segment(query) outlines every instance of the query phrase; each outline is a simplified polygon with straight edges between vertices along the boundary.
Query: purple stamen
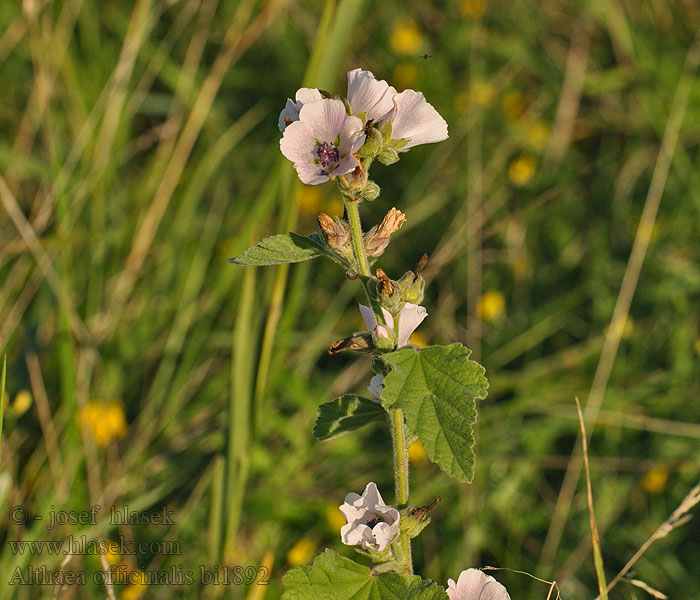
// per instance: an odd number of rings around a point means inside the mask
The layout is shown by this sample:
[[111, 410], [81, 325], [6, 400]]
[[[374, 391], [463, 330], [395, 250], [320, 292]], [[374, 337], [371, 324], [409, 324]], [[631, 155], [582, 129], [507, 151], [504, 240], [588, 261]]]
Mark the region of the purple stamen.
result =
[[339, 161], [339, 150], [327, 142], [317, 144], [316, 152], [321, 164], [321, 166], [325, 168]]

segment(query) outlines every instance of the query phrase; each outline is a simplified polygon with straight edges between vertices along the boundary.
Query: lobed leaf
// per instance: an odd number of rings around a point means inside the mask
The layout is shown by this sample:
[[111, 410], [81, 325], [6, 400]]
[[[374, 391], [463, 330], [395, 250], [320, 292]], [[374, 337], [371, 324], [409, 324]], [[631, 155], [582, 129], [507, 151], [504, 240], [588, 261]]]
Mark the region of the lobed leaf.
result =
[[429, 580], [423, 580], [417, 576], [408, 576], [393, 572], [375, 575], [368, 568], [341, 556], [333, 550], [327, 550], [314, 560], [313, 565], [298, 567], [288, 572], [282, 580], [285, 589], [281, 600], [447, 600], [447, 594], [440, 586]]
[[383, 406], [388, 410], [399, 409], [403, 411], [408, 428], [420, 439], [430, 459], [435, 462], [449, 475], [463, 482], [472, 482], [475, 458], [473, 450], [474, 440], [473, 428], [477, 415], [475, 400], [486, 397], [488, 383], [484, 375], [485, 369], [477, 363], [467, 359], [472, 352], [458, 342], [447, 346], [432, 346], [420, 349], [406, 348], [382, 355], [382, 359], [391, 369], [384, 380], [384, 388], [381, 395]]

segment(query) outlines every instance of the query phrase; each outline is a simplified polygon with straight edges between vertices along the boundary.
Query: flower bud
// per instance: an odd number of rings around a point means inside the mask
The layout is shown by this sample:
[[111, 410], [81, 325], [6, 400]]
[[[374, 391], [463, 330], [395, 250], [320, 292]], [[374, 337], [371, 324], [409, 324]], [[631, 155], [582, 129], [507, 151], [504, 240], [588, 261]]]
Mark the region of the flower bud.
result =
[[425, 281], [421, 275], [416, 275], [414, 271], [409, 271], [400, 279], [398, 283], [403, 295], [404, 299], [408, 302], [415, 304], [421, 304], [424, 297]]
[[377, 299], [382, 307], [383, 307], [393, 314], [398, 314], [405, 303], [400, 288], [397, 283], [391, 281], [382, 269], [376, 269], [376, 277], [378, 281], [377, 286]]
[[389, 146], [385, 146], [379, 154], [377, 158], [383, 164], [387, 166], [393, 164], [399, 160], [399, 154], [396, 148]]
[[422, 276], [421, 273], [427, 264], [428, 259], [428, 255], [424, 253], [419, 261], [413, 271], [406, 272], [399, 281], [399, 285], [401, 289], [404, 299], [408, 302], [415, 304], [419, 304], [423, 301], [424, 295], [425, 281]]
[[360, 195], [364, 200], [373, 201], [379, 196], [380, 192], [380, 187], [376, 183], [372, 181], [368, 181], [367, 185], [364, 187], [360, 193]]
[[363, 190], [368, 181], [368, 173], [358, 161], [358, 165], [352, 172], [338, 177], [338, 179], [342, 187], [351, 192], [357, 192]]
[[384, 325], [377, 325], [372, 333], [372, 338], [375, 348], [382, 350], [393, 350], [395, 346], [395, 333]]
[[364, 237], [365, 249], [369, 257], [376, 257], [381, 256], [389, 243], [391, 234], [399, 230], [406, 220], [405, 215], [399, 210], [392, 208], [387, 213], [380, 224], [374, 227], [367, 232]]
[[399, 529], [400, 533], [408, 535], [411, 539], [417, 537], [422, 531], [431, 521], [429, 514], [439, 503], [441, 498], [437, 497], [435, 501], [429, 505], [421, 507], [408, 507], [402, 510], [400, 514]]

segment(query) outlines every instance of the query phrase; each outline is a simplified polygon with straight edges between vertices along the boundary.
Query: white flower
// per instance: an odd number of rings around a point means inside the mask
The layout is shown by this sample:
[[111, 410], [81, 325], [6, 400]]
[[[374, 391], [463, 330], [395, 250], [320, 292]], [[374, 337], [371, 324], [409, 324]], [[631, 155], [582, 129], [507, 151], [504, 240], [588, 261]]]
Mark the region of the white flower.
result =
[[285, 131], [287, 125], [299, 120], [299, 112], [303, 105], [309, 103], [318, 101], [323, 98], [319, 90], [312, 88], [300, 88], [296, 93], [296, 103], [288, 98], [284, 109], [281, 111], [278, 122], [278, 126], [281, 132]]
[[381, 394], [384, 388], [384, 375], [380, 374], [376, 374], [370, 379], [370, 384], [367, 389], [377, 400], [381, 400]]
[[[398, 329], [397, 334], [397, 347], [401, 348], [407, 344], [411, 335], [420, 324], [428, 315], [427, 310], [422, 306], [406, 302], [399, 315]], [[360, 305], [360, 310], [363, 320], [369, 331], [373, 331], [377, 326], [376, 316], [371, 308], [364, 305]], [[390, 329], [394, 329], [394, 320], [391, 314], [387, 310], [382, 307], [382, 312], [386, 324]]]
[[478, 569], [471, 568], [461, 572], [456, 585], [453, 579], [448, 579], [448, 584], [447, 593], [450, 600], [511, 600], [506, 588], [492, 577], [487, 575]]
[[361, 545], [363, 549], [367, 550], [371, 549], [380, 552], [385, 549], [397, 534], [400, 515], [396, 508], [386, 506], [374, 482], [369, 482], [361, 496], [354, 492], [348, 493], [343, 504], [339, 507], [348, 522], [341, 529], [341, 539], [344, 544], [352, 546]]
[[405, 140], [409, 142], [398, 150], [405, 151], [417, 145], [442, 141], [448, 138], [448, 129], [447, 124], [432, 105], [428, 103], [422, 93], [408, 89], [394, 96], [394, 109], [387, 119], [391, 120], [392, 130], [391, 139], [396, 140]]
[[299, 111], [299, 120], [288, 125], [280, 142], [280, 147], [284, 156], [294, 162], [294, 167], [303, 183], [315, 185], [328, 181], [331, 176], [343, 175], [352, 172], [360, 163], [353, 155], [362, 145], [365, 139], [362, 121], [355, 116], [348, 116], [343, 102], [336, 99], [322, 99], [311, 103], [304, 104]]
[[365, 71], [358, 68], [347, 72], [348, 88], [348, 100], [352, 114], [357, 115], [365, 112], [365, 120], [381, 121], [387, 117], [394, 107], [393, 100], [397, 90], [383, 80], [378, 81], [370, 71]]

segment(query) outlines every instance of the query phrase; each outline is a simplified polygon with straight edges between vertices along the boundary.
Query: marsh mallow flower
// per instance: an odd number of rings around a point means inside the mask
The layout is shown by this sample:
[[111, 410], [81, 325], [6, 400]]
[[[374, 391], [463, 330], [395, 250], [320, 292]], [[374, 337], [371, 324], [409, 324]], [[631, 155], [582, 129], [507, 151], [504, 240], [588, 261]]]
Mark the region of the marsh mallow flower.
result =
[[407, 142], [398, 149], [401, 153], [417, 145], [442, 141], [448, 138], [448, 129], [447, 124], [433, 106], [427, 102], [423, 93], [408, 89], [394, 96], [394, 108], [387, 118], [391, 123], [392, 128], [391, 139], [397, 141]]
[[487, 575], [478, 569], [471, 568], [461, 572], [457, 582], [448, 578], [448, 583], [447, 594], [450, 600], [511, 600], [506, 588], [492, 577]]
[[352, 492], [347, 495], [343, 504], [339, 507], [348, 523], [341, 528], [341, 539], [344, 544], [352, 546], [360, 546], [365, 550], [384, 551], [397, 534], [400, 516], [398, 509], [385, 504], [374, 482], [369, 482], [362, 495]]
[[[406, 302], [399, 314], [399, 320], [397, 336], [397, 347], [399, 349], [408, 344], [411, 335], [428, 314], [425, 307]], [[376, 317], [374, 313], [370, 307], [359, 304], [360, 310], [364, 322], [369, 331], [373, 331], [378, 327]], [[385, 377], [381, 374], [377, 374], [373, 376], [367, 389], [377, 400], [381, 400], [381, 393], [384, 387], [383, 381]], [[384, 317], [386, 325], [390, 328], [394, 328], [394, 320], [390, 312], [382, 307], [382, 313]]]
[[287, 126], [294, 122], [299, 120], [299, 114], [300, 110], [304, 104], [320, 101], [323, 97], [319, 90], [312, 88], [300, 88], [295, 95], [296, 102], [288, 98], [284, 109], [281, 111], [278, 122], [278, 126], [281, 132], [284, 132]]
[[[428, 315], [427, 311], [424, 307], [412, 303], [406, 302], [400, 312], [399, 317], [397, 336], [397, 347], [400, 348], [408, 344], [409, 339], [411, 335], [420, 324]], [[369, 331], [373, 331], [377, 326], [376, 316], [370, 307], [363, 305], [359, 305], [363, 320]], [[382, 307], [382, 312], [386, 324], [390, 329], [394, 329], [394, 319], [390, 312]]]
[[348, 101], [350, 108], [351, 114], [356, 115], [365, 114], [365, 120], [382, 121], [394, 108], [394, 99], [397, 90], [383, 80], [377, 80], [371, 72], [357, 68], [347, 73], [348, 87]]
[[353, 155], [362, 145], [365, 138], [362, 122], [359, 118], [347, 115], [343, 102], [335, 99], [322, 99], [302, 106], [299, 112], [299, 120], [288, 125], [280, 142], [280, 147], [283, 155], [294, 163], [294, 167], [303, 183], [315, 185], [328, 181], [331, 176], [344, 175], [354, 170], [359, 165], [358, 161]]

